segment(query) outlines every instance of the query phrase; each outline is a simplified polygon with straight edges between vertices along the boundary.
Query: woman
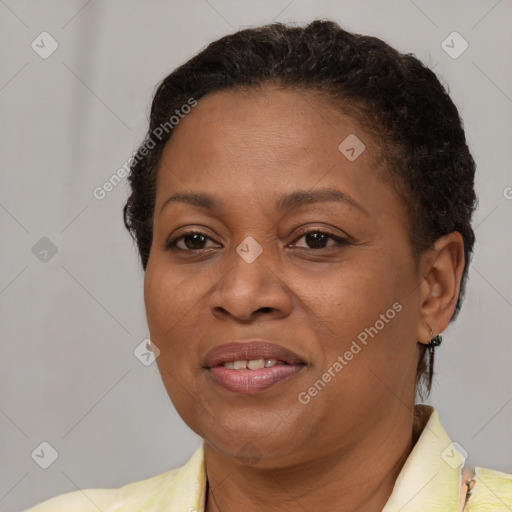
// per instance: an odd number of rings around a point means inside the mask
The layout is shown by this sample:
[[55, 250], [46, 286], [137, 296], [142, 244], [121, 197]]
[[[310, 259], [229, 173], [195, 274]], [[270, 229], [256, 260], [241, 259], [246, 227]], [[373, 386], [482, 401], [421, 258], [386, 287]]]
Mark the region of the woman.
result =
[[442, 332], [460, 311], [474, 239], [471, 218], [475, 207], [474, 162], [468, 149], [458, 112], [436, 76], [411, 55], [402, 55], [377, 38], [348, 33], [333, 22], [316, 21], [302, 28], [277, 24], [242, 31], [219, 39], [168, 76], [160, 85], [154, 97], [148, 134], [133, 160], [130, 175], [131, 193], [124, 211], [125, 224], [136, 241], [145, 273], [144, 296], [151, 339], [164, 385], [179, 415], [205, 441], [184, 467], [117, 489], [93, 489], [57, 496], [30, 511], [231, 511], [276, 510], [403, 511], [510, 510], [512, 506], [512, 475], [483, 468], [464, 468], [464, 451], [447, 436], [433, 407], [415, 403], [415, 395], [431, 388], [435, 347], [442, 342]]

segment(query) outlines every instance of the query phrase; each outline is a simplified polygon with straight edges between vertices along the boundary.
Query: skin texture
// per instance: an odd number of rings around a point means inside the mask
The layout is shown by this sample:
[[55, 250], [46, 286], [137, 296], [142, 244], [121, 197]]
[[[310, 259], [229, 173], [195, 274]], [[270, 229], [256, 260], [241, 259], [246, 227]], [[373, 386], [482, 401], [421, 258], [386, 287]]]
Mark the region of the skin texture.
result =
[[[192, 430], [205, 439], [205, 455], [209, 484], [207, 511], [264, 510], [327, 510], [380, 512], [391, 492], [394, 482], [413, 445], [412, 434], [415, 378], [419, 344], [429, 342], [430, 327], [435, 334], [446, 329], [455, 306], [463, 265], [463, 242], [458, 232], [444, 236], [415, 263], [407, 234], [408, 222], [405, 206], [377, 168], [378, 145], [357, 123], [314, 94], [268, 87], [258, 91], [221, 91], [204, 96], [190, 114], [177, 125], [165, 149], [158, 172], [153, 241], [145, 277], [144, 295], [151, 340], [161, 351], [157, 361], [167, 392], [180, 415]], [[213, 382], [202, 361], [209, 349], [231, 340], [258, 337], [294, 350], [307, 364], [299, 374], [258, 394], [246, 395], [228, 391]], [[349, 348], [360, 333], [376, 323], [397, 301], [403, 307], [307, 405], [299, 402], [297, 395], [308, 390]], [[274, 202], [283, 194], [299, 190], [314, 191], [332, 187], [352, 196], [365, 211], [345, 203], [327, 202], [308, 204], [289, 211], [275, 211]], [[189, 204], [174, 201], [161, 210], [166, 199], [175, 192], [213, 194], [222, 206], [211, 211]], [[350, 133], [365, 143], [367, 150], [351, 162], [337, 148]], [[264, 250], [254, 262], [248, 264], [235, 250], [250, 235]], [[201, 231], [207, 239], [182, 238], [174, 251], [166, 249], [166, 241], [192, 229]], [[329, 237], [322, 241], [303, 234], [318, 228], [351, 242], [342, 246]]]

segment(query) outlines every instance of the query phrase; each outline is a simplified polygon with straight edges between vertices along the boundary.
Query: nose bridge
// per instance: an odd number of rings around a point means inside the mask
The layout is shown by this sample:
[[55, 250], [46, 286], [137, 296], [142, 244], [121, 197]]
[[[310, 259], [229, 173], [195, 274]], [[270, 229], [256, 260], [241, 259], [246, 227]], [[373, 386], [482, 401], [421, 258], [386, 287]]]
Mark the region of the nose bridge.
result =
[[228, 261], [231, 267], [224, 280], [222, 286], [227, 287], [234, 286], [238, 289], [234, 293], [254, 293], [268, 285], [272, 275], [271, 269], [272, 265], [272, 250], [269, 244], [266, 244], [259, 236], [260, 242], [256, 240], [255, 236], [247, 236], [236, 246]]
[[271, 244], [266, 244], [260, 238], [261, 244], [257, 241], [255, 236], [247, 236], [235, 248], [229, 259], [230, 268], [224, 273], [220, 275], [215, 292], [212, 297], [212, 308], [221, 308], [232, 315], [246, 318], [259, 309], [272, 310], [287, 310], [289, 306], [289, 297], [280, 277], [276, 271], [275, 258]]

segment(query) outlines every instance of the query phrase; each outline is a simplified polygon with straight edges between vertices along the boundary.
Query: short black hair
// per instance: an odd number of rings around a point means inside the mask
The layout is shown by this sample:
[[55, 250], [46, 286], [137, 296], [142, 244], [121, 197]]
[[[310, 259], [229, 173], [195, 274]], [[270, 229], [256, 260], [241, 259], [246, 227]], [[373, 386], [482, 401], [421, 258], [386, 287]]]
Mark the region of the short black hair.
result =
[[[459, 296], [451, 321], [457, 317], [464, 297], [469, 265], [475, 239], [470, 220], [477, 204], [474, 188], [475, 164], [467, 145], [462, 121], [452, 100], [434, 73], [412, 54], [402, 54], [378, 38], [349, 32], [331, 20], [316, 20], [303, 26], [279, 23], [241, 30], [216, 40], [171, 73], [158, 85], [152, 104], [147, 136], [133, 157], [128, 178], [131, 192], [123, 211], [125, 225], [137, 244], [143, 268], [147, 266], [152, 240], [152, 228], [156, 191], [156, 174], [163, 149], [173, 130], [168, 130], [155, 141], [155, 130], [169, 122], [169, 117], [183, 106], [212, 92], [240, 88], [257, 88], [270, 85], [319, 93], [327, 99], [336, 101], [334, 107], [349, 113], [373, 135], [385, 160], [388, 177], [403, 200], [409, 214], [410, 240], [416, 259], [441, 236], [457, 230], [463, 237], [465, 262]], [[422, 345], [418, 362], [416, 388], [423, 398], [423, 386], [430, 392], [433, 372], [433, 357], [427, 362], [426, 346]]]

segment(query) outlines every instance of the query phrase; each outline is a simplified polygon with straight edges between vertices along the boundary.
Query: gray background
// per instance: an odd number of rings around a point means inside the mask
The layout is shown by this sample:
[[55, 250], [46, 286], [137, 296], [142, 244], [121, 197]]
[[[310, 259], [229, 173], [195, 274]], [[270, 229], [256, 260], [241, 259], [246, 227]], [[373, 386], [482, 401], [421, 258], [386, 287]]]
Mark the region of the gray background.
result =
[[[2, 236], [0, 287], [1, 335], [0, 461], [0, 509], [6, 512], [20, 510], [55, 495], [80, 488], [118, 486], [155, 475], [184, 463], [201, 442], [176, 415], [154, 365], [145, 367], [132, 352], [148, 335], [142, 296], [143, 275], [134, 246], [123, 226], [121, 212], [127, 193], [125, 179], [101, 201], [94, 198], [93, 189], [103, 184], [130, 156], [145, 134], [151, 97], [156, 83], [212, 40], [242, 27], [277, 21], [307, 21], [328, 16], [349, 30], [379, 36], [403, 52], [412, 52], [432, 67], [448, 86], [464, 120], [470, 146], [478, 165], [477, 187], [480, 203], [475, 219], [477, 241], [466, 301], [458, 321], [446, 331], [443, 346], [438, 350], [436, 383], [429, 402], [435, 405], [449, 434], [468, 452], [471, 464], [512, 472], [511, 310], [512, 306], [512, 222], [511, 127], [512, 123], [511, 2], [506, 0], [454, 1], [308, 1], [304, 0], [244, 1], [225, 0], [197, 1], [26, 1], [0, 0], [1, 29], [1, 143], [0, 225]], [[44, 60], [30, 46], [43, 30], [49, 32], [60, 46]], [[58, 459], [45, 471], [30, 455], [45, 440], [58, 452]], [[440, 45], [455, 30], [469, 43], [469, 48], [455, 60]], [[36, 257], [32, 248], [45, 236], [57, 247], [57, 254]]]

